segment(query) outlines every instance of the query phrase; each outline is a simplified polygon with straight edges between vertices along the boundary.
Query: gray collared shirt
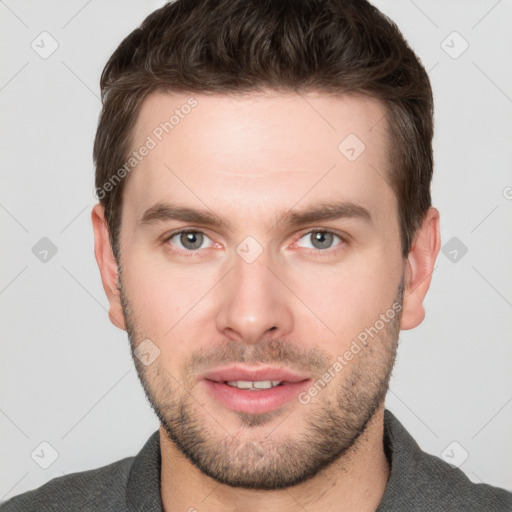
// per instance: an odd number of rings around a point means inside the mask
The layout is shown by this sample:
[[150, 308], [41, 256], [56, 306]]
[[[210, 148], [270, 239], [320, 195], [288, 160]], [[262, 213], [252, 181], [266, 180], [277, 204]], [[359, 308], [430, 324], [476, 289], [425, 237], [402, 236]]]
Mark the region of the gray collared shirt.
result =
[[[463, 511], [478, 512], [512, 512], [512, 492], [485, 484], [473, 484], [460, 469], [455, 468], [438, 458], [423, 452], [408, 432], [389, 410], [385, 410], [384, 425], [384, 443], [386, 454], [391, 464], [391, 473], [384, 495], [376, 512], [459, 512]], [[150, 437], [136, 457], [129, 457], [97, 469], [70, 474], [56, 478], [36, 489], [19, 495], [0, 505], [0, 512], [68, 512], [72, 511], [91, 512], [161, 512], [160, 479], [161, 458], [158, 429]]]

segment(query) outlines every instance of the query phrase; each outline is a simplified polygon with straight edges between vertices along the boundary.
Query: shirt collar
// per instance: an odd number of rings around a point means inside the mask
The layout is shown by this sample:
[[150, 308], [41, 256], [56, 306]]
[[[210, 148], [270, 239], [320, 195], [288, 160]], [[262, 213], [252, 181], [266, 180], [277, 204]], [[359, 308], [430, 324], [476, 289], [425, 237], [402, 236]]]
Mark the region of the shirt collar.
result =
[[403, 510], [412, 510], [410, 500], [411, 496], [422, 496], [423, 489], [418, 489], [420, 480], [417, 473], [418, 462], [423, 459], [424, 453], [414, 439], [394, 415], [386, 408], [384, 416], [384, 449], [390, 465], [390, 474], [385, 491], [376, 512], [385, 512], [399, 509], [403, 505]]
[[163, 511], [160, 489], [161, 469], [161, 456], [159, 438], [159, 429], [150, 436], [150, 437], [134, 460], [128, 477], [126, 493], [126, 499], [129, 512], [150, 512]]

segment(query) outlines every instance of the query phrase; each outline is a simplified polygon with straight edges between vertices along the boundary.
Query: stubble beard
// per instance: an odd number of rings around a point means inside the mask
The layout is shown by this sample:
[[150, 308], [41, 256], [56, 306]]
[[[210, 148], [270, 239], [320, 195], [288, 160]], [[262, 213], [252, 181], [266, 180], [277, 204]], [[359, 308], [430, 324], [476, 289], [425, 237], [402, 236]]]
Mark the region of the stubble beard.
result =
[[[134, 321], [131, 308], [119, 276], [121, 299], [133, 359], [140, 380], [148, 400], [169, 438], [185, 457], [203, 473], [220, 483], [235, 487], [260, 490], [283, 489], [305, 482], [336, 461], [340, 463], [355, 452], [359, 440], [377, 411], [383, 406], [396, 356], [400, 328], [401, 308], [376, 336], [371, 339], [311, 403], [304, 405], [292, 404], [295, 409], [289, 412], [279, 410], [264, 414], [224, 413], [237, 415], [240, 429], [233, 433], [222, 427], [224, 409], [205, 410], [193, 396], [194, 390], [189, 381], [178, 383], [176, 375], [171, 375], [160, 363], [160, 356], [149, 366], [145, 366], [134, 354], [134, 350], [144, 338]], [[287, 343], [276, 339], [252, 348], [251, 355], [256, 353], [257, 357], [247, 357], [249, 348], [229, 341], [224, 347], [222, 358], [228, 361], [295, 363], [298, 359]], [[302, 407], [306, 407], [306, 418], [299, 427], [293, 417]], [[311, 364], [315, 369], [327, 362], [326, 356], [312, 357]], [[403, 304], [403, 280], [402, 279], [394, 304]], [[280, 427], [288, 425], [291, 434], [284, 436]], [[268, 354], [280, 354], [278, 359], [270, 358]], [[331, 386], [337, 386], [334, 398]]]

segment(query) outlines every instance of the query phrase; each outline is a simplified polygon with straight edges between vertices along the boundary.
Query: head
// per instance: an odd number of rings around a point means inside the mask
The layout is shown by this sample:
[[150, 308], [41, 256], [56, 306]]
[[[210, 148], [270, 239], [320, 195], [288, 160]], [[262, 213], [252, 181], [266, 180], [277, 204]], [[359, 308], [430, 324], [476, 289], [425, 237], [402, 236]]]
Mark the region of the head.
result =
[[[177, 0], [154, 12], [123, 41], [107, 63], [101, 79], [103, 105], [95, 141], [96, 190], [100, 203], [93, 209], [96, 255], [109, 301], [111, 321], [128, 332], [135, 364], [146, 394], [171, 441], [200, 471], [225, 484], [260, 489], [282, 488], [309, 479], [353, 449], [383, 403], [393, 367], [400, 329], [415, 328], [424, 318], [423, 301], [439, 246], [437, 210], [431, 208], [432, 146], [432, 94], [427, 74], [393, 23], [366, 1], [318, 0], [288, 1]], [[235, 410], [217, 401], [206, 378], [212, 370], [232, 366], [285, 368], [305, 380], [300, 396], [276, 408], [257, 412]]]

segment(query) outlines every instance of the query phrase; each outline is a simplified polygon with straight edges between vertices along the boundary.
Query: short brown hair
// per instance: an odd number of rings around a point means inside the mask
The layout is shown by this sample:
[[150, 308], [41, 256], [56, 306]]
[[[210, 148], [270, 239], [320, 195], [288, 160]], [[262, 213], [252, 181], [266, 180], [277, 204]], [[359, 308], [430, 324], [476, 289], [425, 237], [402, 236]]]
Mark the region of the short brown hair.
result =
[[96, 191], [101, 191], [99, 198], [104, 208], [114, 255], [119, 262], [119, 236], [121, 225], [122, 193], [127, 177], [110, 187], [105, 187], [127, 160], [132, 142], [132, 134], [143, 100], [151, 93], [157, 91], [230, 94], [271, 89], [278, 91], [303, 93], [317, 91], [331, 94], [360, 93], [382, 100], [387, 110], [392, 171], [389, 179], [397, 198], [403, 258], [407, 257], [414, 236], [431, 204], [430, 187], [432, 176], [433, 99], [428, 75], [394, 23], [366, 0], [176, 0], [151, 13], [141, 25], [125, 38], [110, 58], [103, 71], [100, 84], [103, 105], [98, 124], [93, 153], [96, 170]]

